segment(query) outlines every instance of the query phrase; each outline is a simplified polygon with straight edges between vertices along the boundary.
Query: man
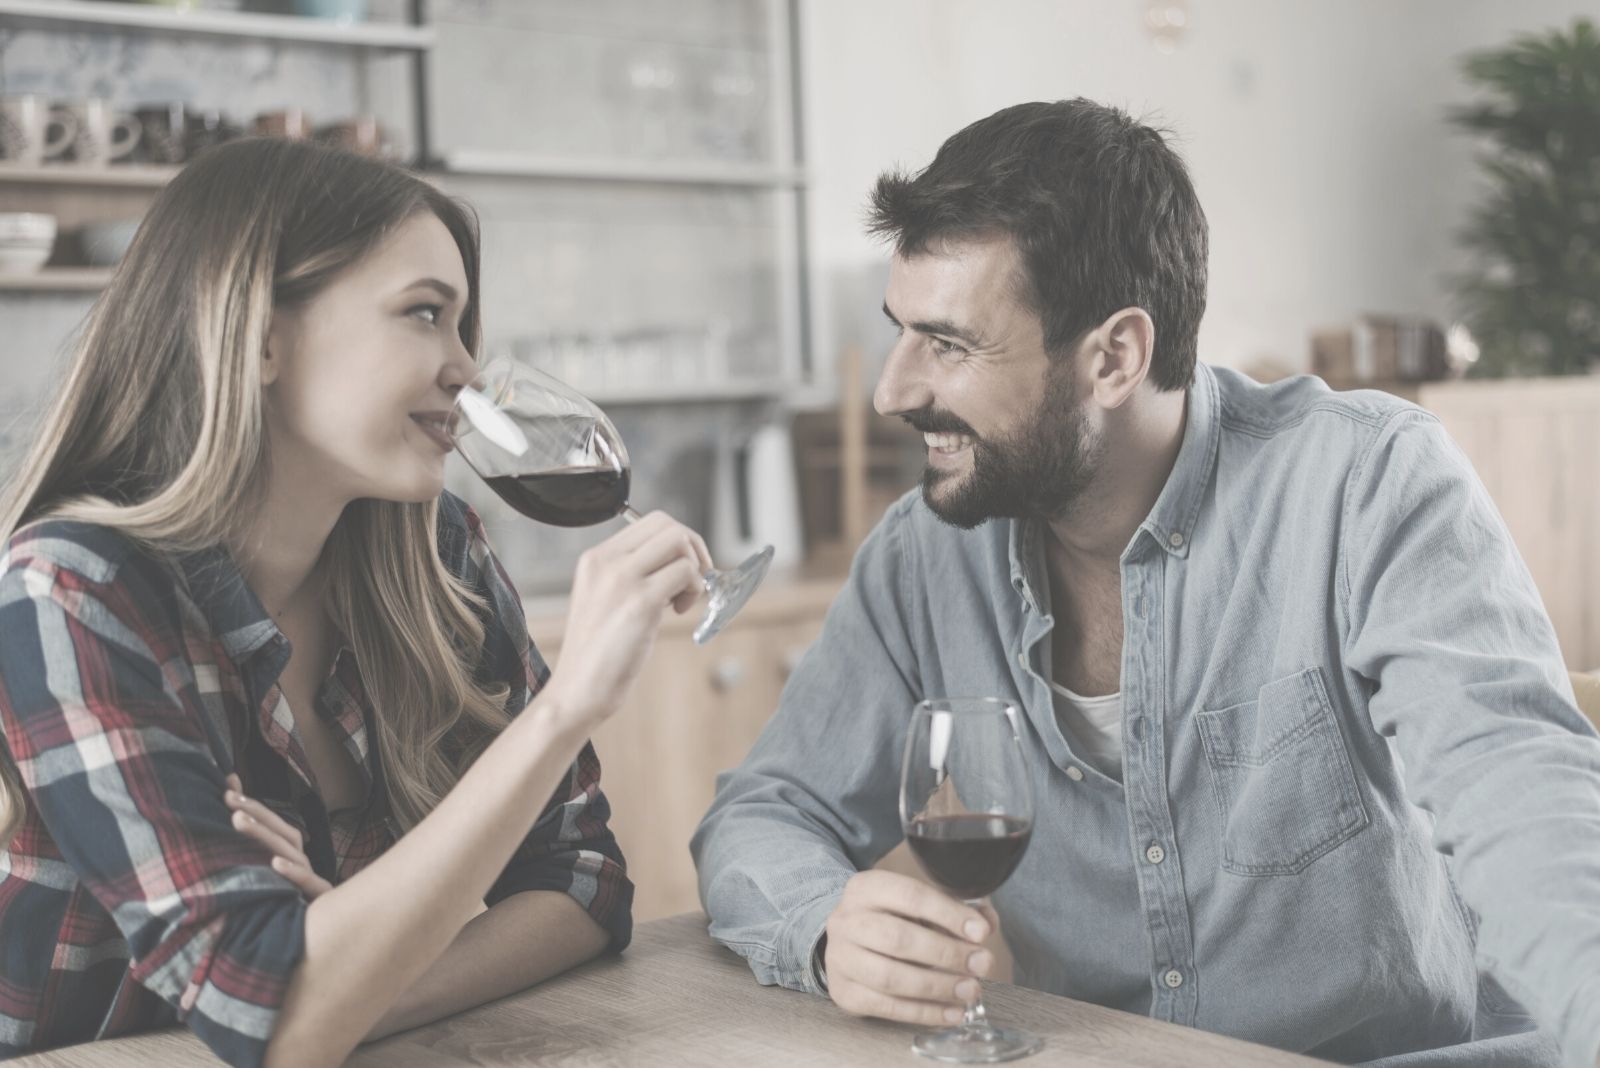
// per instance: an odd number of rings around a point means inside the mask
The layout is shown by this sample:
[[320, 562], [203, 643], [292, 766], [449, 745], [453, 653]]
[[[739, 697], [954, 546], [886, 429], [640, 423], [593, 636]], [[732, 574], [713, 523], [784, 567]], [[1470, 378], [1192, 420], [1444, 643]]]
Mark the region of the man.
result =
[[902, 838], [896, 782], [910, 708], [921, 697], [988, 695], [1019, 707], [1038, 809], [1030, 848], [993, 901], [1024, 985], [1339, 1061], [1407, 1065], [1530, 1065], [1595, 1063], [1600, 1030], [1600, 742], [1579, 715], [1536, 589], [1469, 465], [1430, 414], [1379, 393], [1334, 394], [1312, 377], [1265, 387], [1195, 361], [1206, 284], [1206, 223], [1182, 163], [1157, 133], [1113, 109], [1077, 100], [1010, 107], [955, 134], [919, 176], [884, 175], [873, 194], [872, 228], [895, 244], [884, 309], [901, 331], [876, 388], [875, 405], [924, 431], [929, 462], [921, 490], [898, 501], [863, 545], [821, 636], [792, 677], [775, 717], [742, 766], [726, 775], [693, 844], [713, 936], [747, 957], [759, 981], [826, 994], [848, 1012], [928, 1025], [952, 1021], [991, 962], [979, 946], [990, 918], [910, 878], [867, 869]]

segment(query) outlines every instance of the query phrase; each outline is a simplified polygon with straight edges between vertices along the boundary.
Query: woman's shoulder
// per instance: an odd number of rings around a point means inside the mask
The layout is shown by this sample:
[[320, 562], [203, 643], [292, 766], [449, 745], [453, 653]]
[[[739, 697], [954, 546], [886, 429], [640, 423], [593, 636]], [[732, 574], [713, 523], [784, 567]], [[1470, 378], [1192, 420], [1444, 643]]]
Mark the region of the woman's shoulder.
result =
[[146, 548], [124, 533], [110, 526], [57, 518], [47, 518], [31, 522], [17, 529], [0, 549], [0, 579], [24, 572], [44, 572], [52, 575], [69, 574], [82, 581], [101, 585], [114, 583], [131, 572], [147, 575], [161, 566]]
[[447, 569], [458, 578], [471, 579], [482, 569], [489, 551], [483, 522], [476, 510], [455, 494], [445, 490], [438, 499], [436, 535], [440, 556]]

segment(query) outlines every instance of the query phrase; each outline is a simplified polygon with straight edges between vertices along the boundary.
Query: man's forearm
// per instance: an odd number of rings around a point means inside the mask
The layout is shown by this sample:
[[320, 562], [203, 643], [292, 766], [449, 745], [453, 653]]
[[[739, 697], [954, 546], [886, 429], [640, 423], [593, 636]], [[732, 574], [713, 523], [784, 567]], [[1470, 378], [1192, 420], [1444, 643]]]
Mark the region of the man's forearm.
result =
[[608, 944], [609, 936], [572, 897], [556, 891], [528, 891], [511, 896], [470, 920], [438, 959], [404, 993], [367, 1036], [368, 1042], [440, 1019], [524, 989], [598, 955]]

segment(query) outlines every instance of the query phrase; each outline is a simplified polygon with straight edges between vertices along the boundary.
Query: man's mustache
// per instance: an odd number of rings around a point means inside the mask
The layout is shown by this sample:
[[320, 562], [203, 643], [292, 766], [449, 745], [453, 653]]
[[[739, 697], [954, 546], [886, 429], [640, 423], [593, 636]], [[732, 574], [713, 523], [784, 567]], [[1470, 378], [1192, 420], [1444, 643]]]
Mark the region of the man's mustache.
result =
[[940, 411], [929, 408], [901, 414], [901, 418], [921, 433], [957, 433], [977, 438], [976, 434], [968, 424], [948, 412]]

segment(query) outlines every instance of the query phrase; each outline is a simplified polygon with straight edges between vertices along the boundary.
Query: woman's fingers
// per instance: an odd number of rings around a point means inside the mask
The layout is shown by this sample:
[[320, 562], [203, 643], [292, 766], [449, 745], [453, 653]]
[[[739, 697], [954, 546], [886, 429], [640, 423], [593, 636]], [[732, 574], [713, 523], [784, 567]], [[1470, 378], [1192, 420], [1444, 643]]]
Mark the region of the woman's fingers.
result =
[[314, 898], [332, 888], [331, 883], [317, 875], [306, 863], [298, 863], [278, 856], [273, 858], [272, 865], [273, 869], [288, 879], [309, 898]]
[[235, 800], [229, 800], [230, 805], [249, 815], [301, 849], [304, 847], [304, 835], [300, 830], [294, 827], [265, 805], [236, 790], [231, 792]]

